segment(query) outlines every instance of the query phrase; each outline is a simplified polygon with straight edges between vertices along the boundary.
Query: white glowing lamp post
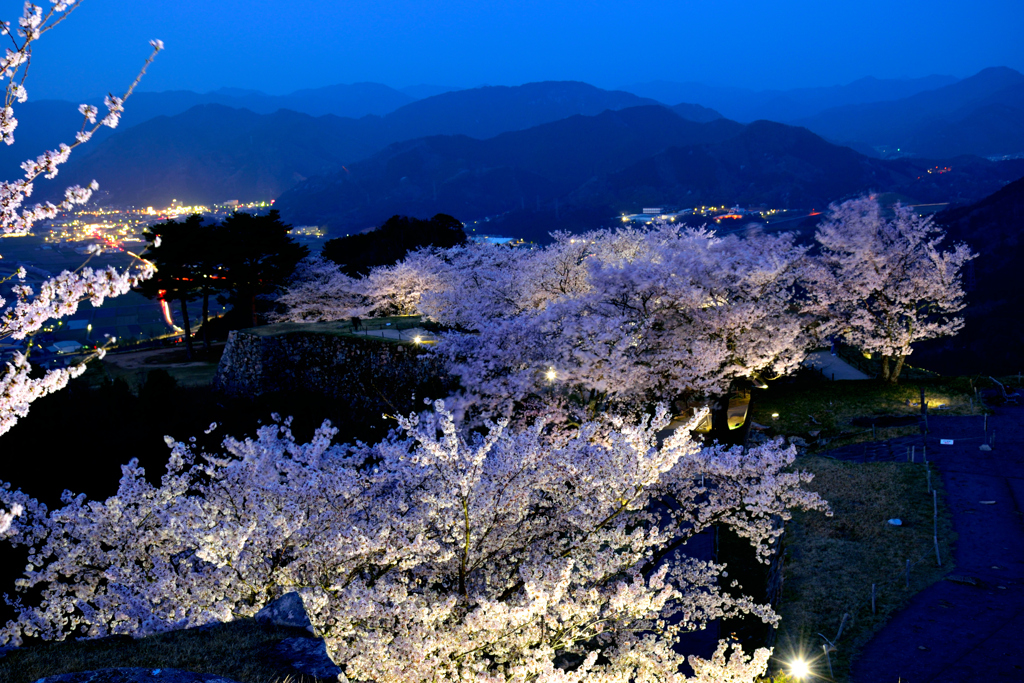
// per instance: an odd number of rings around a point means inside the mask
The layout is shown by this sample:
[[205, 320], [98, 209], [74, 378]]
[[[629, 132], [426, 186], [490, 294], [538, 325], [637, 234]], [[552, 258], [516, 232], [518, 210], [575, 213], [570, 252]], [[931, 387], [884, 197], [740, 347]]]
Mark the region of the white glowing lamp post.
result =
[[810, 669], [808, 663], [802, 659], [797, 659], [790, 663], [790, 674], [795, 678], [799, 680], [806, 680], [810, 675]]

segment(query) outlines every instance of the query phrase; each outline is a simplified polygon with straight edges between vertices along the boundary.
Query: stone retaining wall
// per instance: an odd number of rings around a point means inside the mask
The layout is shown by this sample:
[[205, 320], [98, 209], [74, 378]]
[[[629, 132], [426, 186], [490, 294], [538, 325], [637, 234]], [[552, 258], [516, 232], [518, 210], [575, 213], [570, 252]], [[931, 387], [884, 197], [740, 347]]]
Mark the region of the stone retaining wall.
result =
[[343, 399], [355, 410], [368, 410], [372, 412], [408, 412], [413, 406], [411, 399], [416, 392], [419, 398], [444, 396], [454, 385], [442, 363], [416, 344], [385, 340], [297, 331], [280, 334], [262, 334], [247, 330], [231, 332], [214, 380], [215, 389], [229, 396], [254, 398], [266, 394], [311, 393], [333, 399]]

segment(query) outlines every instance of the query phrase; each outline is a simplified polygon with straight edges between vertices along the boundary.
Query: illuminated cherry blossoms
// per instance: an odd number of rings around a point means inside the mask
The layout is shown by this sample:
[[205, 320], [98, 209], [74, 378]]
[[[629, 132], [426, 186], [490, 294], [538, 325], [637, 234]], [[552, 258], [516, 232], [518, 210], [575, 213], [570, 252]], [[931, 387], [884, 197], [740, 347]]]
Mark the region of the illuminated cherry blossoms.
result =
[[[876, 291], [875, 282], [851, 287], [847, 252], [865, 254], [880, 246], [840, 239], [843, 224], [861, 219], [876, 223], [869, 206], [837, 207], [819, 235], [824, 255], [819, 263], [789, 234], [728, 235], [672, 225], [555, 235], [546, 249], [509, 249], [478, 245], [414, 252], [400, 262], [352, 279], [324, 260], [306, 260], [290, 290], [279, 299], [283, 320], [306, 321], [418, 313], [446, 327], [435, 349], [464, 388], [462, 395], [433, 403], [422, 414], [398, 417], [396, 429], [377, 444], [336, 444], [337, 430], [326, 422], [303, 444], [278, 415], [252, 439], [225, 438], [213, 452], [167, 438], [171, 456], [159, 484], [151, 483], [135, 458], [124, 465], [117, 494], [101, 502], [65, 491], [60, 508], [51, 511], [25, 493], [0, 484], [0, 537], [28, 551], [15, 619], [0, 628], [0, 642], [123, 634], [136, 636], [247, 617], [288, 591], [299, 592], [318, 636], [350, 679], [380, 683], [533, 681], [537, 683], [750, 682], [765, 672], [770, 650], [747, 652], [723, 641], [708, 661], [674, 651], [678, 636], [741, 613], [775, 624], [772, 608], [726, 592], [727, 567], [687, 555], [686, 541], [715, 525], [730, 527], [767, 562], [792, 509], [829, 511], [823, 499], [804, 488], [811, 475], [791, 469], [795, 450], [775, 441], [748, 449], [696, 443], [690, 431], [704, 415], [671, 431], [665, 400], [724, 393], [733, 381], [790, 373], [816, 339], [844, 311], [851, 326], [867, 324], [848, 310], [844, 296]], [[96, 305], [133, 287], [153, 269], [142, 259], [132, 271], [83, 268], [29, 287], [21, 270], [12, 305], [0, 299], [0, 337], [24, 339], [87, 300]], [[102, 125], [115, 126], [138, 78], [123, 97], [107, 97], [105, 115], [82, 104], [83, 125], [73, 142], [24, 163], [25, 178], [0, 185], [0, 230], [16, 233], [90, 198], [92, 188], [69, 188], [62, 204], [23, 207], [37, 177], [53, 178], [72, 150]], [[913, 301], [937, 301], [926, 315], [943, 315], [961, 305], [958, 273], [967, 253], [940, 254], [927, 226], [897, 208], [894, 233], [925, 236], [905, 248], [922, 252], [937, 274], [913, 278]], [[27, 2], [15, 46], [0, 63], [8, 83], [0, 134], [11, 145], [32, 43], [74, 8], [75, 2], [54, 0], [49, 11]], [[0, 376], [0, 436], [27, 412], [32, 401], [66, 385], [85, 365], [33, 374], [27, 356], [17, 353]], [[904, 356], [913, 338], [889, 331], [882, 353]], [[929, 334], [952, 330], [957, 323], [932, 321]], [[156, 40], [147, 65], [164, 46]]]
[[[14, 543], [30, 547], [29, 568], [20, 586], [42, 590], [2, 632], [10, 642], [31, 635], [60, 640], [72, 635], [143, 634], [248, 616], [285, 591], [298, 590], [329, 653], [351, 679], [381, 681], [677, 681], [683, 658], [672, 649], [675, 634], [701, 628], [722, 616], [747, 613], [773, 623], [777, 618], [768, 607], [720, 590], [724, 567], [687, 557], [681, 543], [713, 524], [729, 525], [766, 557], [792, 507], [825, 510], [824, 501], [800, 487], [810, 476], [786, 470], [795, 453], [777, 443], [749, 449], [698, 446], [683, 427], [658, 443], [669, 416], [665, 408], [635, 424], [612, 416], [553, 434], [541, 424], [516, 429], [500, 421], [472, 431], [461, 430], [440, 401], [432, 411], [398, 420], [402, 429], [378, 444], [330, 445], [336, 430], [325, 424], [308, 444], [295, 441], [285, 420], [262, 428], [256, 440], [224, 439], [224, 453], [198, 453], [176, 442], [160, 486], [149, 485], [135, 460], [125, 466], [118, 494], [102, 503], [65, 493], [63, 508], [49, 512], [21, 493], [0, 492], [4, 503], [26, 508], [7, 534]], [[750, 680], [764, 670], [769, 651], [726, 654], [725, 644], [710, 662], [690, 659], [701, 680]]]
[[[122, 272], [109, 268], [97, 270], [83, 268], [73, 273], [66, 271], [40, 285], [38, 293], [29, 285], [19, 284], [12, 288], [17, 301], [10, 305], [0, 296], [0, 338], [26, 339], [39, 330], [47, 321], [73, 314], [80, 303], [87, 300], [98, 307], [106, 298], [122, 295], [153, 272], [143, 260], [140, 267]], [[84, 117], [82, 128], [71, 145], [64, 144], [22, 164], [25, 176], [13, 182], [0, 182], [0, 233], [28, 232], [35, 222], [53, 217], [89, 200], [97, 186], [68, 188], [61, 204], [45, 203], [23, 208], [24, 200], [31, 195], [36, 178], [52, 179], [75, 147], [87, 141], [100, 124], [115, 128], [123, 111], [123, 101], [128, 98], [163, 45], [161, 41], [151, 41], [153, 52], [123, 97], [108, 96], [105, 101], [108, 113], [97, 122], [97, 108], [83, 104], [79, 109]], [[16, 49], [8, 48], [5, 57], [0, 58], [0, 80], [6, 80], [5, 101], [0, 116], [0, 133], [5, 144], [13, 145], [16, 126], [13, 104], [26, 101], [27, 93], [24, 85], [35, 41], [69, 15], [78, 6], [74, 0], [52, 1], [48, 11], [27, 1], [17, 31], [13, 34], [8, 23], [0, 23], [0, 32], [11, 38]], [[23, 417], [34, 400], [66, 386], [68, 381], [84, 372], [84, 365], [48, 370], [42, 378], [31, 378], [31, 365], [25, 355], [17, 352], [0, 377], [0, 436], [10, 429], [19, 417]], [[22, 281], [27, 277], [23, 268], [15, 276]]]
[[891, 218], [885, 217], [881, 206], [871, 198], [859, 198], [830, 208], [827, 218], [818, 228], [816, 239], [821, 247], [821, 253], [809, 275], [816, 306], [823, 319], [860, 350], [882, 355], [883, 380], [894, 382], [898, 379], [905, 359], [917, 341], [956, 334], [963, 326], [963, 319], [954, 315], [965, 307], [965, 295], [962, 283], [962, 268], [975, 256], [965, 244], [958, 244], [946, 252], [939, 249], [945, 234], [928, 218], [922, 218], [909, 208], [896, 205]]
[[[148, 264], [140, 260], [141, 265], [131, 271], [119, 272], [111, 268], [96, 270], [85, 267], [74, 273], [66, 272], [41, 284], [37, 293], [25, 283], [12, 287], [16, 301], [10, 305], [0, 296], [0, 338], [24, 339], [39, 330], [46, 321], [72, 314], [85, 299], [97, 306], [106, 298], [124, 293], [153, 272]], [[66, 188], [63, 202], [24, 206], [38, 178], [52, 179], [75, 147], [86, 142], [100, 125], [116, 127], [123, 111], [123, 101], [128, 98], [163, 45], [161, 41], [151, 41], [153, 52], [123, 97], [108, 96], [105, 101], [108, 113], [97, 121], [98, 110], [84, 103], [79, 109], [84, 118], [81, 130], [76, 133], [74, 144], [64, 144], [22, 164], [24, 176], [17, 180], [0, 182], [0, 233], [27, 233], [35, 222], [51, 218], [89, 200], [96, 187], [95, 181], [87, 188], [76, 186]], [[49, 10], [27, 1], [15, 32], [8, 22], [0, 22], [0, 33], [12, 40], [12, 46], [0, 60], [0, 80], [6, 81], [4, 102], [0, 112], [0, 140], [12, 146], [17, 123], [13, 105], [26, 102], [28, 96], [25, 83], [35, 41], [67, 17], [77, 6], [76, 0], [51, 0]], [[16, 352], [0, 373], [0, 436], [9, 430], [36, 399], [65, 387], [68, 381], [84, 372], [85, 365], [47, 370], [42, 377], [32, 377], [32, 368], [25, 354]], [[6, 512], [0, 511], [0, 529], [6, 530], [23, 509], [20, 504], [13, 504]], [[21, 267], [14, 276], [20, 281], [25, 281], [26, 271]]]
[[434, 252], [416, 252], [395, 266], [374, 269], [366, 279], [355, 280], [320, 270], [315, 284], [299, 281], [282, 301], [294, 307], [283, 319], [308, 320], [309, 304], [299, 305], [304, 289], [358, 291], [364, 298], [359, 309], [421, 314], [452, 329], [442, 336], [436, 352], [444, 356], [474, 403], [494, 406], [519, 402], [559, 387], [590, 402], [629, 403], [722, 393], [734, 379], [787, 374], [796, 368], [812, 341], [816, 322], [803, 308], [797, 292], [807, 263], [806, 250], [788, 234], [763, 234], [745, 238], [667, 224], [648, 229], [623, 229], [575, 235], [556, 233], [553, 245], [536, 249], [509, 249], [477, 244]]

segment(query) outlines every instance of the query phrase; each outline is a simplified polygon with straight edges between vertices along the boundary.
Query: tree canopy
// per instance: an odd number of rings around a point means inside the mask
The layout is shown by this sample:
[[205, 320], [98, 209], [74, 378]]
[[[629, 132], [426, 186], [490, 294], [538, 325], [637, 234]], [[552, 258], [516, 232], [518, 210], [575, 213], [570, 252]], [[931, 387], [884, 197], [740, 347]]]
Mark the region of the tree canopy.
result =
[[184, 336], [188, 360], [195, 358], [187, 301], [208, 290], [210, 276], [216, 271], [217, 252], [215, 226], [205, 225], [202, 216], [194, 214], [181, 221], [170, 220], [150, 227], [144, 233], [149, 245], [148, 253], [157, 270], [155, 276], [143, 282], [138, 289], [146, 298], [180, 302], [184, 323]]
[[427, 247], [448, 248], [465, 244], [466, 236], [461, 222], [447, 214], [437, 214], [428, 220], [395, 215], [374, 231], [329, 240], [325, 243], [322, 252], [323, 257], [339, 265], [343, 273], [352, 277], [366, 276], [374, 266], [390, 266], [403, 259], [408, 252]]
[[963, 319], [955, 315], [966, 306], [961, 273], [964, 265], [976, 256], [962, 243], [944, 251], [939, 247], [946, 234], [929, 218], [921, 217], [908, 207], [895, 205], [890, 217], [873, 198], [863, 197], [832, 206], [815, 234], [821, 251], [808, 275], [816, 312], [828, 326], [862, 351], [881, 354], [883, 379], [895, 384], [914, 342], [955, 334], [963, 327]]
[[295, 242], [289, 234], [291, 226], [283, 223], [277, 210], [271, 210], [267, 215], [258, 215], [242, 212], [233, 213], [220, 224], [221, 236], [219, 241], [223, 250], [219, 261], [232, 293], [233, 306], [244, 313], [252, 326], [258, 325], [257, 308], [257, 297], [275, 294], [285, 285], [299, 261], [308, 256], [308, 248]]

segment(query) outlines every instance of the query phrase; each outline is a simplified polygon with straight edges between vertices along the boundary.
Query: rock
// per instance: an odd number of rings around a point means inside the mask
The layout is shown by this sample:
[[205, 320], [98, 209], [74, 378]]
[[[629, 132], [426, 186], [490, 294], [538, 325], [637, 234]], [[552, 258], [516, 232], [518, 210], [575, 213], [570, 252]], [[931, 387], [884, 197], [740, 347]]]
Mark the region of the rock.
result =
[[300, 595], [294, 591], [285, 594], [268, 604], [255, 615], [256, 622], [263, 624], [310, 629], [311, 623], [306, 612]]
[[325, 643], [322, 639], [304, 638], [291, 638], [280, 641], [271, 651], [271, 657], [277, 660], [284, 668], [289, 669], [296, 674], [324, 679], [334, 679], [341, 680], [342, 669], [333, 663], [327, 654]]
[[820, 434], [822, 430], [812, 430], [807, 433], [813, 438], [817, 438]]
[[795, 446], [800, 447], [808, 447], [808, 442], [801, 437], [797, 436], [790, 436], [788, 439], [788, 443]]
[[235, 683], [237, 682], [214, 674], [195, 673], [173, 669], [147, 668], [109, 668], [92, 671], [69, 673], [45, 677], [37, 680], [36, 683]]
[[983, 587], [983, 582], [972, 576], [951, 574], [945, 577], [946, 581], [977, 587]]
[[757, 446], [766, 443], [770, 440], [765, 434], [759, 432], [755, 432], [751, 431], [748, 436], [748, 444], [751, 446]]

